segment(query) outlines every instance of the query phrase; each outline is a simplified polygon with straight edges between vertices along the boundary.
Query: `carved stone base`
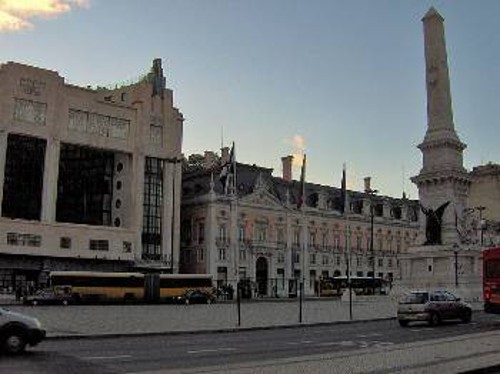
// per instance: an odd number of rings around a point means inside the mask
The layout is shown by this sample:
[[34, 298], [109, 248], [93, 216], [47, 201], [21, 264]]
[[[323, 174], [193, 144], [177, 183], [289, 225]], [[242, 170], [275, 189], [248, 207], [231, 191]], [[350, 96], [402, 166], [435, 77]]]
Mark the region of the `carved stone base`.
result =
[[421, 246], [409, 248], [406, 252], [401, 254], [399, 258], [400, 264], [400, 277], [395, 281], [391, 294], [395, 296], [400, 296], [406, 292], [417, 289], [426, 290], [446, 289], [469, 301], [480, 301], [482, 297], [480, 249], [474, 248], [440, 245], [442, 246]]

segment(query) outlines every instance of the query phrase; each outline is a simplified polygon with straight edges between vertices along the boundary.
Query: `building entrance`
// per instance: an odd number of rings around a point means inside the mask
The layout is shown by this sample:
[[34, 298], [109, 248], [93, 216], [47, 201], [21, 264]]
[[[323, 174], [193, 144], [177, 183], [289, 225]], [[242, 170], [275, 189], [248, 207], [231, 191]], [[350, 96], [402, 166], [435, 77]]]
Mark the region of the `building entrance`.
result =
[[268, 288], [268, 263], [267, 259], [263, 257], [259, 257], [256, 262], [256, 279], [258, 295], [260, 296], [264, 296], [268, 294], [267, 290]]

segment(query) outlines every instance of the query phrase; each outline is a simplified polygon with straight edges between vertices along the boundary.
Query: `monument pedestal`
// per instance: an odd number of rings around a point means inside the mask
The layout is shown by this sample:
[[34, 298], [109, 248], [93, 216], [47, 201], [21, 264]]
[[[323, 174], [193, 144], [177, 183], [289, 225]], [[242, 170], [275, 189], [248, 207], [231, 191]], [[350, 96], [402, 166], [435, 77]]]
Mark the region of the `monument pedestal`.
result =
[[436, 245], [432, 246], [420, 246], [410, 248], [399, 256], [400, 266], [400, 273], [391, 292], [395, 296], [399, 296], [411, 290], [429, 290], [446, 289], [467, 301], [478, 301], [482, 300], [480, 248], [471, 249], [454, 245]]

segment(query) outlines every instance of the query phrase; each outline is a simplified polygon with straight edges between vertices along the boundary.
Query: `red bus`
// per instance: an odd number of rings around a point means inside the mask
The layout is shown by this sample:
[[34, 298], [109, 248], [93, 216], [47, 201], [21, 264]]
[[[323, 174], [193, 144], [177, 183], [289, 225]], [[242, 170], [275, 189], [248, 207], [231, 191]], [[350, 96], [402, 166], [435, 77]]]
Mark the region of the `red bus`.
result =
[[500, 247], [499, 247], [482, 250], [483, 268], [483, 288], [484, 310], [487, 313], [500, 313]]

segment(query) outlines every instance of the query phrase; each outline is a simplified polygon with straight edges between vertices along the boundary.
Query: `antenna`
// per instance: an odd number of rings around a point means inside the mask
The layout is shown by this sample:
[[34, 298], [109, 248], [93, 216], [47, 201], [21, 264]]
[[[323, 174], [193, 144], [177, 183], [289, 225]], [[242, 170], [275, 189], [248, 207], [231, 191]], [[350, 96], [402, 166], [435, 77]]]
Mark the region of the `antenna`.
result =
[[224, 146], [224, 136], [223, 125], [221, 125], [221, 150]]
[[405, 193], [405, 183], [406, 179], [405, 174], [405, 167], [403, 163], [402, 166], [402, 192], [404, 197]]

